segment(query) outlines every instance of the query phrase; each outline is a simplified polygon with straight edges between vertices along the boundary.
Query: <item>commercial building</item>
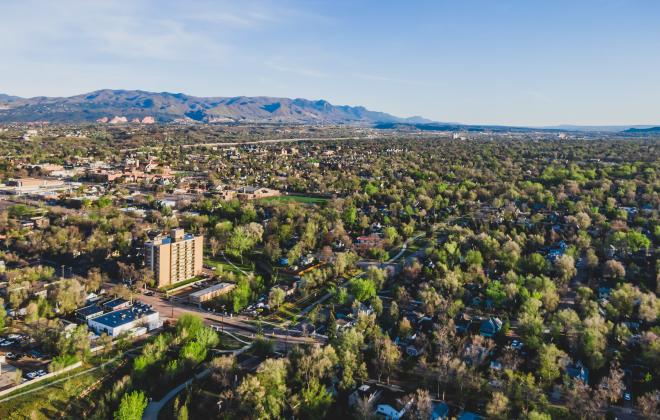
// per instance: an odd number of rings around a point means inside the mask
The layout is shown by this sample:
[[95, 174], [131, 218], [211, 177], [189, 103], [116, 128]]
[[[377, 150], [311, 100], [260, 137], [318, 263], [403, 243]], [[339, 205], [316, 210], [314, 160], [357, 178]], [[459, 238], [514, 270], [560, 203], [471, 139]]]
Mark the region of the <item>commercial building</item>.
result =
[[98, 316], [102, 315], [104, 312], [102, 308], [96, 304], [94, 304], [75, 310], [75, 314], [78, 319], [82, 321], [87, 321]]
[[81, 185], [78, 183], [66, 183], [62, 180], [41, 178], [21, 178], [17, 179], [12, 179], [7, 182], [8, 185], [0, 184], [0, 193], [14, 195], [29, 195], [27, 194], [41, 195], [72, 190]]
[[158, 236], [151, 241], [146, 243], [145, 252], [145, 260], [146, 266], [153, 272], [158, 287], [162, 287], [177, 283], [191, 278], [202, 273], [203, 263], [203, 235], [196, 236], [189, 233], [185, 233], [183, 229], [172, 229], [170, 236]]
[[275, 197], [280, 195], [280, 192], [278, 190], [260, 187], [256, 187], [244, 186], [237, 189], [237, 198], [241, 200], [252, 200], [270, 197]]
[[232, 290], [236, 286], [231, 283], [220, 283], [209, 287], [190, 294], [188, 297], [189, 301], [193, 303], [201, 303], [207, 301], [224, 294]]
[[109, 312], [128, 308], [131, 306], [131, 302], [122, 298], [115, 298], [109, 301], [108, 301], [103, 304], [103, 308], [105, 312]]
[[145, 327], [149, 330], [160, 327], [161, 324], [158, 312], [152, 310], [145, 305], [137, 304], [128, 308], [110, 312], [87, 320], [89, 328], [98, 334], [106, 333], [110, 336], [115, 337], [123, 332], [129, 332], [134, 329]]

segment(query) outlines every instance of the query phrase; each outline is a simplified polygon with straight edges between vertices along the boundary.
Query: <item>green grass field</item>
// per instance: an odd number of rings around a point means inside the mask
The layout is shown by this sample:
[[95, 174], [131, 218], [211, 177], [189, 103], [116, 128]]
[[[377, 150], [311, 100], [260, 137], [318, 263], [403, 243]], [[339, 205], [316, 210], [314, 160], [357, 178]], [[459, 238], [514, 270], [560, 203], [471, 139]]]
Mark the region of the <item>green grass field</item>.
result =
[[197, 276], [190, 279], [186, 280], [170, 285], [162, 287], [158, 290], [162, 291], [166, 291], [171, 290], [178, 287], [193, 283], [197, 281], [201, 280], [201, 278]]
[[283, 196], [271, 197], [264, 198], [257, 201], [264, 203], [288, 203], [293, 202], [302, 204], [315, 205], [322, 205], [326, 204], [329, 199], [320, 197], [315, 197], [299, 195], [281, 195]]
[[[104, 369], [99, 369], [83, 375], [49, 386], [48, 387], [11, 400], [0, 403], [0, 418], [5, 419], [21, 418], [40, 419], [64, 418], [70, 401], [104, 375]], [[75, 374], [79, 370], [72, 370], [69, 375]], [[66, 373], [64, 375], [55, 379], [67, 378]], [[27, 390], [23, 389], [16, 392], [19, 393]], [[36, 383], [35, 386], [39, 386], [44, 385]]]
[[234, 261], [233, 266], [227, 262], [223, 260], [221, 256], [219, 256], [215, 258], [205, 257], [204, 260], [204, 265], [216, 268], [215, 269], [216, 274], [231, 272], [237, 274], [241, 275], [245, 274], [240, 271], [241, 270], [249, 273], [254, 271], [254, 267], [250, 264], [245, 263], [241, 264]]

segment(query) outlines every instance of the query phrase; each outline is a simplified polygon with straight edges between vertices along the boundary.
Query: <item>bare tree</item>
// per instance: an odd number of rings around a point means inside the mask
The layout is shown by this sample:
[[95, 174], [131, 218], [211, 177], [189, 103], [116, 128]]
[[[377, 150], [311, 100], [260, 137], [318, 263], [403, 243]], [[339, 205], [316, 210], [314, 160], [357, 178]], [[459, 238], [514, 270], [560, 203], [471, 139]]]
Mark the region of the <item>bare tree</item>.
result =
[[372, 401], [370, 401], [368, 397], [364, 397], [358, 399], [354, 407], [354, 418], [358, 420], [370, 420], [374, 418], [373, 412], [374, 410]]
[[659, 389], [654, 391], [650, 392], [643, 395], [637, 399], [637, 403], [641, 412], [646, 419], [653, 420], [660, 420], [660, 393]]

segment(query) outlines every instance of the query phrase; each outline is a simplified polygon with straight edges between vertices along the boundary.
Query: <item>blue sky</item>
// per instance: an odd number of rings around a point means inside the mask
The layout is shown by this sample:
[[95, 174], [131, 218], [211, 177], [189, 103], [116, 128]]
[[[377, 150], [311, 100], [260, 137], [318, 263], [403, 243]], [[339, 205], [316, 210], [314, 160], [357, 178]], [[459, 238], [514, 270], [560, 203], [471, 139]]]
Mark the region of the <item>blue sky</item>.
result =
[[115, 88], [178, 92], [202, 96], [258, 95], [326, 99], [335, 104], [360, 105], [401, 116], [421, 115], [439, 121], [533, 125], [572, 124], [660, 124], [660, 2], [652, 0], [439, 0], [433, 1], [345, 0], [272, 1], [76, 0], [4, 0], [0, 6], [0, 92], [22, 96], [67, 96], [103, 88]]

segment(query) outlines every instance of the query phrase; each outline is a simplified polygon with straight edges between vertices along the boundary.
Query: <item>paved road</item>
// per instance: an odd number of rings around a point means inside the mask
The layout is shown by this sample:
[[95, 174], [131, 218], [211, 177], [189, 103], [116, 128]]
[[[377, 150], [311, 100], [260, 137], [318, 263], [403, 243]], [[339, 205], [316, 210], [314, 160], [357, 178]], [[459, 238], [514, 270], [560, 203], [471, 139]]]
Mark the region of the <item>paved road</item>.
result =
[[407, 239], [402, 246], [399, 252], [393, 257], [389, 260], [388, 259], [387, 263], [393, 263], [397, 261], [405, 252], [409, 243], [416, 241], [420, 237], [424, 236], [424, 233], [420, 233], [413, 237]]
[[203, 371], [197, 374], [192, 378], [181, 384], [171, 390], [159, 401], [151, 401], [148, 405], [143, 414], [142, 420], [157, 420], [160, 410], [173, 398], [186, 387], [190, 384], [196, 379], [200, 379], [205, 377], [211, 372], [208, 368]]
[[[160, 412], [165, 405], [173, 398], [196, 379], [201, 379], [207, 376], [212, 371], [208, 368], [203, 371], [195, 375], [188, 380], [172, 389], [159, 401], [150, 401], [142, 417], [143, 420], [157, 420]], [[249, 345], [232, 352], [235, 356], [239, 355], [249, 349]]]
[[297, 336], [295, 331], [287, 331], [281, 328], [277, 328], [265, 323], [262, 324], [260, 329], [250, 322], [255, 320], [248, 317], [241, 315], [230, 317], [202, 310], [195, 306], [166, 300], [156, 295], [152, 296], [143, 295], [138, 297], [140, 301], [152, 305], [153, 309], [159, 312], [162, 318], [166, 318], [174, 321], [184, 314], [191, 313], [199, 316], [203, 318], [207, 324], [217, 325], [226, 331], [233, 333], [238, 333], [244, 335], [253, 335], [261, 331], [266, 336], [276, 342], [303, 344], [322, 343], [325, 341], [322, 337], [305, 337]]

